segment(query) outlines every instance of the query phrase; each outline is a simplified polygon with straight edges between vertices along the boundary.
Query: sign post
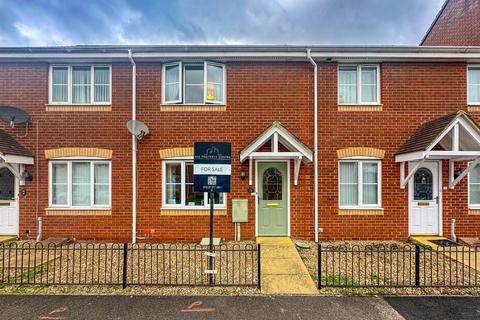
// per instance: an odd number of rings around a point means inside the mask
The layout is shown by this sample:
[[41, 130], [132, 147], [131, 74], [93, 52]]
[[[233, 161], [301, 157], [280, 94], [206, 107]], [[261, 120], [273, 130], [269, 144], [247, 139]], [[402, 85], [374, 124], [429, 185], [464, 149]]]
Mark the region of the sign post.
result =
[[207, 270], [210, 285], [214, 284], [214, 277], [215, 270], [213, 270], [214, 246], [213, 248], [214, 232], [214, 208], [215, 194], [227, 192], [230, 192], [231, 176], [231, 144], [223, 142], [196, 142], [194, 145], [194, 192], [208, 192], [210, 204], [210, 223], [209, 246], [209, 270]]

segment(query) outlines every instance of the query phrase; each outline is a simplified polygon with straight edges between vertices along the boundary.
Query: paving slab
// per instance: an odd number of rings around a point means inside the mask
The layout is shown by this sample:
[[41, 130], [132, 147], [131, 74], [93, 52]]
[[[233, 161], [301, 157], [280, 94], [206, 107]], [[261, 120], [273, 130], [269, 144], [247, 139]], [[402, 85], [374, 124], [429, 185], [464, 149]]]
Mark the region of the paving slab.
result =
[[261, 246], [261, 274], [262, 292], [269, 294], [287, 294], [310, 295], [317, 294], [318, 291], [307, 269], [290, 238], [282, 237], [274, 237], [268, 238], [260, 237], [256, 239]]

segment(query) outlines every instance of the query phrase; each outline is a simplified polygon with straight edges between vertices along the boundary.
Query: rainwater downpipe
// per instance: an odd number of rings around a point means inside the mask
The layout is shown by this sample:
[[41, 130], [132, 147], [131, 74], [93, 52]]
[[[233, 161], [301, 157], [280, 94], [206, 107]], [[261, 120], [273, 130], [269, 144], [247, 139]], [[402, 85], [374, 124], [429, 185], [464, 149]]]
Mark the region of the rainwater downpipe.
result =
[[[132, 243], [136, 243], [136, 236], [137, 204], [137, 141], [136, 136], [132, 134]], [[136, 120], [136, 64], [133, 58], [131, 48], [128, 51], [129, 58], [132, 65], [132, 120]]]
[[307, 57], [312, 65], [314, 66], [314, 88], [313, 92], [314, 96], [314, 226], [315, 242], [319, 243], [318, 242], [318, 235], [319, 231], [318, 224], [318, 98], [317, 94], [318, 88], [318, 77], [317, 72], [318, 68], [316, 63], [311, 56], [311, 50], [307, 48]]

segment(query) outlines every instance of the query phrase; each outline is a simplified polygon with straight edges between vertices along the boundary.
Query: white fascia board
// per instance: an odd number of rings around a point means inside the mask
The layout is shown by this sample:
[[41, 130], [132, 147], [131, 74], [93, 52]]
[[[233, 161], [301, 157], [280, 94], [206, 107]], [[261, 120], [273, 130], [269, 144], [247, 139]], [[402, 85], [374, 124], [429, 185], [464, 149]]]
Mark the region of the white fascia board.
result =
[[240, 154], [240, 162], [242, 162], [246, 160], [251, 154], [257, 150], [265, 143], [269, 140], [276, 131], [276, 127], [272, 126], [260, 135], [255, 142], [246, 149], [242, 150]]
[[433, 158], [438, 159], [450, 159], [468, 157], [480, 157], [480, 151], [435, 151], [435, 150], [430, 152], [428, 158], [433, 159]]
[[418, 152], [413, 152], [402, 154], [396, 155], [395, 160], [397, 163], [400, 162], [405, 162], [419, 160], [424, 159], [425, 152], [423, 151], [416, 151]]
[[34, 163], [34, 158], [32, 157], [18, 156], [14, 155], [10, 155], [6, 154], [8, 155], [0, 155], [0, 156], [5, 162], [6, 163], [13, 163], [20, 164], [33, 165]]
[[250, 156], [254, 159], [272, 160], [287, 159], [302, 159], [303, 155], [299, 152], [280, 152], [276, 153], [268, 152], [253, 152]]

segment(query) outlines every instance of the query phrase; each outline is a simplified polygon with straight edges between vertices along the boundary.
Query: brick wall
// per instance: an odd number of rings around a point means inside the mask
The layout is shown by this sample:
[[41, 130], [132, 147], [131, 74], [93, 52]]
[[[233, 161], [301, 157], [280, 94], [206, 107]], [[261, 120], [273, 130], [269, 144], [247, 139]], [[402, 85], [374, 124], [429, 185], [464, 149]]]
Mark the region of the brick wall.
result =
[[[399, 165], [394, 162], [394, 153], [421, 123], [447, 113], [466, 108], [466, 65], [462, 63], [383, 63], [381, 67], [381, 98], [383, 112], [355, 112], [337, 111], [337, 63], [319, 63], [319, 227], [323, 229], [322, 239], [406, 239], [408, 234], [408, 188], [399, 189]], [[45, 112], [48, 95], [48, 65], [43, 63], [3, 64], [0, 69], [0, 104], [20, 106], [32, 115], [33, 121], [25, 138], [25, 127], [18, 126], [14, 129], [0, 125], [20, 142], [35, 152], [37, 143], [36, 132], [38, 127], [38, 155], [36, 165], [27, 167], [35, 179], [22, 187], [28, 194], [21, 198], [20, 236], [25, 237], [25, 230], [30, 229], [32, 235], [36, 234], [36, 214], [44, 218], [44, 237], [60, 236], [84, 239], [129, 241], [131, 236], [131, 139], [125, 126], [131, 115], [131, 68], [129, 64], [117, 63], [113, 65], [113, 99], [111, 112]], [[215, 235], [233, 240], [234, 230], [231, 220], [231, 200], [237, 198], [249, 199], [249, 223], [242, 225], [242, 237], [247, 240], [255, 236], [255, 198], [248, 193], [248, 179], [240, 180], [240, 170], [248, 171], [248, 163], [241, 165], [238, 160], [239, 152], [274, 121], [279, 121], [313, 150], [313, 131], [312, 66], [307, 63], [258, 63], [236, 62], [227, 64], [227, 96], [226, 111], [208, 112], [161, 111], [161, 64], [138, 63], [137, 94], [137, 118], [149, 125], [150, 135], [138, 143], [138, 230], [155, 229], [155, 240], [176, 241], [196, 241], [208, 234], [208, 216], [161, 216], [162, 179], [160, 149], [192, 146], [194, 141], [207, 140], [231, 141], [233, 150], [232, 191], [228, 196], [228, 214], [216, 216]], [[64, 147], [90, 147], [112, 149], [112, 216], [45, 216], [45, 209], [48, 205], [48, 163], [43, 150]], [[385, 157], [382, 162], [384, 216], [348, 216], [338, 214], [338, 167], [337, 150], [351, 147], [367, 147], [385, 150]], [[311, 163], [302, 166], [297, 187], [291, 184], [291, 233], [296, 238], [313, 238], [313, 168]], [[466, 178], [454, 190], [444, 191], [444, 231], [448, 236], [450, 219], [457, 218], [457, 236], [480, 236], [480, 216], [468, 215]], [[447, 182], [446, 162], [443, 169], [443, 181]], [[36, 201], [37, 180], [39, 184], [38, 211]], [[474, 112], [470, 113], [479, 122], [480, 117]]]
[[440, 15], [422, 43], [422, 45], [429, 46], [480, 46], [480, 0], [449, 0]]
[[[460, 109], [467, 110], [466, 99], [466, 63], [382, 63], [381, 68], [381, 101], [383, 105], [383, 112], [337, 112], [337, 64], [320, 64], [319, 71], [319, 110], [321, 114], [319, 126], [319, 225], [324, 231], [321, 239], [327, 240], [340, 239], [406, 239], [408, 235], [408, 187], [401, 189], [399, 185], [400, 174], [399, 164], [395, 163], [394, 154], [412, 133], [424, 122]], [[338, 216], [338, 163], [336, 150], [349, 147], [371, 147], [385, 150], [385, 157], [382, 161], [382, 195], [384, 215], [372, 216]], [[454, 190], [443, 190], [443, 230], [445, 235], [450, 235], [450, 222], [453, 217], [457, 220], [457, 236], [480, 236], [480, 217], [468, 215], [467, 194], [467, 178], [463, 180]], [[444, 185], [448, 184], [448, 175], [447, 160], [442, 168]], [[476, 121], [480, 121], [480, 116], [474, 112], [468, 112]]]

